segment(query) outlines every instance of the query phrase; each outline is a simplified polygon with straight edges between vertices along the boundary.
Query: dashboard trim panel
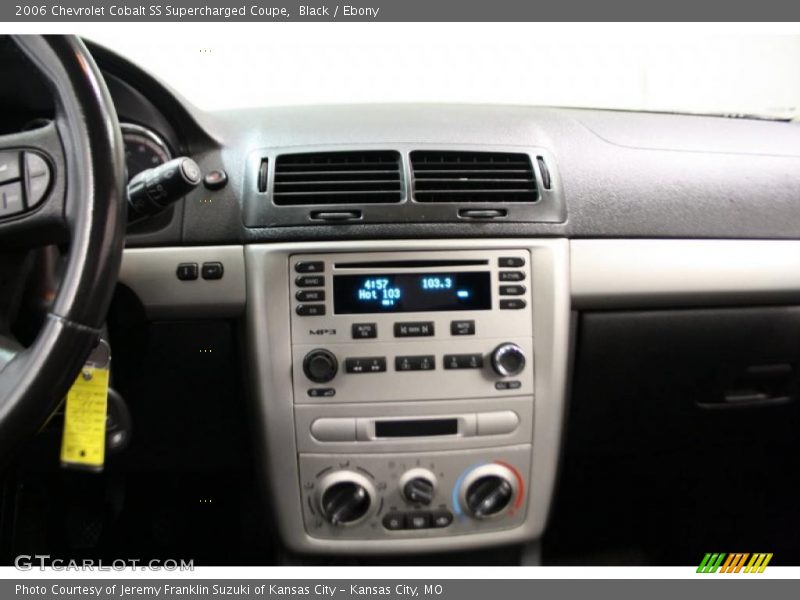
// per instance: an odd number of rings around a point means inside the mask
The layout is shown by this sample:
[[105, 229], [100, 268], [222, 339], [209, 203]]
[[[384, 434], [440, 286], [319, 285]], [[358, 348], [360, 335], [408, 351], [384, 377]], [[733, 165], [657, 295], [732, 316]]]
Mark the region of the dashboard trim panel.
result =
[[[243, 247], [239, 245], [229, 246], [169, 247], [159, 248], [128, 248], [124, 250], [119, 281], [133, 290], [141, 301], [148, 317], [181, 319], [203, 317], [229, 318], [238, 316], [244, 311], [246, 288]], [[178, 265], [184, 263], [196, 263], [199, 271], [204, 262], [222, 262], [224, 271], [222, 279], [210, 280], [198, 276], [195, 280], [187, 281], [178, 279], [176, 272]]]
[[685, 240], [635, 240], [615, 239], [611, 240], [571, 240], [571, 293], [575, 308], [633, 308], [711, 305], [745, 305], [759, 303], [800, 302], [800, 242], [791, 241]]

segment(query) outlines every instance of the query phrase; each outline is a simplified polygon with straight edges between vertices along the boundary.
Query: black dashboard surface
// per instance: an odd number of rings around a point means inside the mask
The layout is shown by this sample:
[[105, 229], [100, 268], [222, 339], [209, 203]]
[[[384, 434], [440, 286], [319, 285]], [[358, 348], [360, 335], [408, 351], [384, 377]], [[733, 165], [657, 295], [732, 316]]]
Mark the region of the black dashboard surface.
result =
[[[204, 170], [223, 168], [230, 178], [224, 189], [212, 192], [201, 187], [185, 198], [168, 227], [142, 235], [128, 235], [128, 246], [191, 245], [300, 240], [466, 237], [674, 238], [797, 239], [800, 235], [800, 123], [794, 122], [636, 112], [492, 105], [347, 105], [255, 108], [212, 112], [200, 110], [138, 67], [103, 48], [91, 44], [92, 52], [108, 77], [121, 118], [151, 126], [170, 139], [176, 148], [196, 159]], [[391, 148], [400, 145], [422, 144], [446, 149], [466, 144], [473, 147], [544, 148], [554, 157], [563, 188], [567, 217], [563, 223], [423, 223], [407, 222], [248, 228], [243, 223], [245, 160], [254, 150], [316, 146], [352, 149], [364, 145]]]

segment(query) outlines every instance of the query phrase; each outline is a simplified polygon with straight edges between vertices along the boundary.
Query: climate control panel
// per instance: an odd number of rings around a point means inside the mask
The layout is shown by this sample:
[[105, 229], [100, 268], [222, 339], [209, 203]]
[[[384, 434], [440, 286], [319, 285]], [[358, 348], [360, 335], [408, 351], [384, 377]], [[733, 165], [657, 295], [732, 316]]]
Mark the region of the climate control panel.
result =
[[399, 539], [405, 537], [428, 537], [490, 531], [515, 527], [524, 521], [528, 500], [528, 487], [525, 474], [529, 472], [530, 444], [471, 451], [331, 456], [301, 453], [299, 459], [304, 518], [307, 533], [313, 537], [337, 539]]

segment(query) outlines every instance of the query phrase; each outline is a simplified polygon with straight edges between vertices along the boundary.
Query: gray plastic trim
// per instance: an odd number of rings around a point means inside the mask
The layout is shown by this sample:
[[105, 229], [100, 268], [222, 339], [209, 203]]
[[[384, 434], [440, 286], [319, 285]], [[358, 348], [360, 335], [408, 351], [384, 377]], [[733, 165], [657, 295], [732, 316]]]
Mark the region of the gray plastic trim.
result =
[[800, 241], [683, 240], [618, 240], [575, 240], [571, 241], [571, 291], [575, 308], [677, 307], [683, 305], [740, 305], [747, 304], [800, 302]]
[[[240, 316], [244, 309], [246, 289], [243, 246], [172, 247], [166, 248], [129, 248], [124, 251], [119, 280], [136, 294], [144, 306], [147, 316], [151, 318], [173, 318], [177, 319], [210, 317], [223, 318]], [[224, 270], [223, 277], [218, 280], [205, 280], [198, 273], [198, 279], [191, 281], [178, 280], [176, 273], [177, 266], [182, 263], [197, 263], [199, 272], [204, 262], [222, 262]]]

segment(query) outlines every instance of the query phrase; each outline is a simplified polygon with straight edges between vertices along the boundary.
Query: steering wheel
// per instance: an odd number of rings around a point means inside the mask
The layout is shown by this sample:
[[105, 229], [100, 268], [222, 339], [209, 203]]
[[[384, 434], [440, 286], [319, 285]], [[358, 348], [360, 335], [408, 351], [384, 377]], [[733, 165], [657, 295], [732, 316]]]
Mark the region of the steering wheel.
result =
[[[12, 40], [48, 83], [54, 100], [55, 119], [35, 129], [0, 136], [0, 459], [7, 457], [16, 445], [35, 434], [57, 407], [97, 342], [117, 279], [123, 248], [126, 213], [124, 196], [125, 174], [123, 142], [115, 110], [103, 79], [85, 45], [73, 36], [18, 36]], [[58, 289], [48, 303], [38, 333], [23, 345], [12, 335], [12, 325], [21, 294], [18, 274], [30, 250], [56, 244], [65, 251]]]

